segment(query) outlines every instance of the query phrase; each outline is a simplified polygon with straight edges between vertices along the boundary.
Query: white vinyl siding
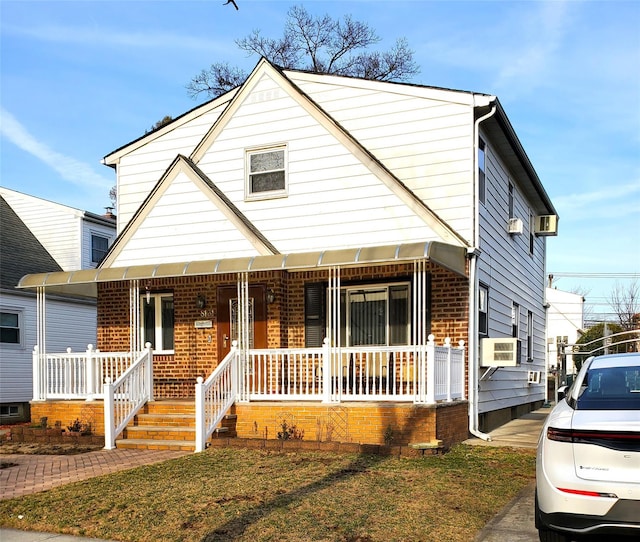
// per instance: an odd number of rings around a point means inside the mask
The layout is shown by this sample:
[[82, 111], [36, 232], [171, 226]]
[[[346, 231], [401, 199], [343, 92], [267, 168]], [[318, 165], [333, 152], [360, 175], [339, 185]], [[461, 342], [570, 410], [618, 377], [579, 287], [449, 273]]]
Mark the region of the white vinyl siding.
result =
[[[0, 305], [21, 311], [22, 317], [23, 340], [20, 346], [0, 344], [0, 397], [2, 403], [29, 402], [32, 398], [32, 355], [36, 340], [36, 299], [34, 295], [16, 294], [2, 294]], [[46, 347], [48, 352], [65, 352], [69, 347], [74, 352], [86, 351], [88, 344], [96, 345], [96, 307], [94, 303], [83, 301], [64, 301], [48, 298], [46, 304]]]
[[473, 110], [468, 103], [447, 102], [445, 98], [451, 98], [451, 92], [434, 93], [441, 98], [408, 95], [400, 92], [385, 92], [371, 88], [343, 87], [315, 82], [296, 81], [304, 91], [370, 151], [420, 198], [427, 202], [431, 208], [460, 234], [467, 239], [472, 239], [472, 216], [468, 211], [473, 201], [473, 130]]
[[[512, 337], [512, 307], [514, 303], [518, 305], [521, 319], [531, 312], [533, 325], [532, 332], [532, 353], [526, 352], [527, 329], [521, 324], [518, 337], [522, 342], [523, 359], [532, 357], [533, 361], [514, 368], [501, 368], [488, 380], [482, 382], [479, 395], [479, 409], [481, 413], [545, 399], [544, 386], [530, 386], [527, 381], [527, 370], [543, 371], [546, 357], [544, 293], [545, 285], [545, 237], [534, 237], [535, 250], [533, 256], [529, 253], [529, 206], [518, 186], [517, 179], [511, 175], [495, 152], [488, 137], [486, 143], [486, 204], [480, 207], [480, 255], [478, 259], [478, 276], [480, 281], [489, 287], [489, 306], [488, 337]], [[507, 230], [509, 214], [509, 183], [513, 186], [513, 216], [523, 219], [523, 234], [510, 235]]]
[[161, 176], [178, 154], [188, 156], [202, 139], [225, 107], [222, 105], [212, 111], [208, 111], [185, 124], [161, 136], [121, 158], [117, 167], [118, 205], [117, 213], [118, 217], [118, 233], [120, 233], [144, 201]]

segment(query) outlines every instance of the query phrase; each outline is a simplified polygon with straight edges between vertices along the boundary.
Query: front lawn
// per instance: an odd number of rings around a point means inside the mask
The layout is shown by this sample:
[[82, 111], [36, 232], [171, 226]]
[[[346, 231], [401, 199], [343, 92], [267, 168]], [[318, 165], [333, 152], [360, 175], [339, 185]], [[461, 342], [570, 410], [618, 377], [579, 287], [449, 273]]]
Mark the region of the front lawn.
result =
[[75, 534], [121, 541], [252, 541], [314, 541], [369, 542], [410, 541], [467, 542], [526, 485], [534, 479], [535, 450], [459, 445], [444, 455], [412, 459], [310, 452], [280, 453], [236, 448], [210, 449], [202, 453], [71, 484], [42, 493], [0, 502], [0, 526], [21, 529]]

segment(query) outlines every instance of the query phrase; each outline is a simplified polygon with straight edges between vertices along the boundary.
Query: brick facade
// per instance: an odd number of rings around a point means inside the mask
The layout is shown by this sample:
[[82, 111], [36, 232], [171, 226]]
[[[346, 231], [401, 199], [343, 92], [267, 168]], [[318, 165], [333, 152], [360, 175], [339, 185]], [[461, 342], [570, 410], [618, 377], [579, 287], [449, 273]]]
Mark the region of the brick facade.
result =
[[[175, 351], [173, 355], [154, 355], [154, 393], [156, 397], [175, 398], [194, 397], [194, 383], [198, 376], [207, 377], [217, 366], [218, 339], [216, 329], [218, 288], [222, 286], [236, 286], [235, 274], [163, 278], [139, 282], [142, 294], [148, 285], [151, 292], [172, 292], [174, 301], [174, 329]], [[304, 283], [327, 281], [327, 271], [321, 270], [296, 272], [276, 271], [252, 273], [249, 278], [250, 285], [261, 285], [275, 294], [275, 302], [267, 305], [267, 348], [304, 348]], [[454, 345], [460, 340], [467, 340], [468, 324], [468, 280], [429, 263], [431, 279], [431, 331], [440, 345], [446, 337], [450, 337]], [[99, 284], [97, 347], [103, 351], [129, 351], [129, 283], [125, 281]], [[412, 263], [341, 269], [341, 283], [388, 281], [396, 277], [409, 279], [414, 271]], [[194, 321], [204, 318], [202, 310], [197, 308], [195, 301], [199, 294], [207, 299], [205, 318], [213, 321], [214, 328], [195, 329]]]

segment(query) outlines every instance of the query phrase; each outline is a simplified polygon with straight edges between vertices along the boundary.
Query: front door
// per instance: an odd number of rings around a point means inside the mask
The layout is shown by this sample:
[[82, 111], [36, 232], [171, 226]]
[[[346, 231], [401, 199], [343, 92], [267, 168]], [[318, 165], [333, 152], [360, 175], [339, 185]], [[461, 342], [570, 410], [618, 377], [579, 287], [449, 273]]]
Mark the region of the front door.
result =
[[[238, 333], [238, 303], [237, 286], [219, 286], [217, 296], [217, 333], [218, 357], [219, 363], [229, 353], [232, 341], [237, 339]], [[262, 285], [249, 285], [249, 318], [250, 322], [249, 337], [249, 348], [267, 348], [266, 287]]]

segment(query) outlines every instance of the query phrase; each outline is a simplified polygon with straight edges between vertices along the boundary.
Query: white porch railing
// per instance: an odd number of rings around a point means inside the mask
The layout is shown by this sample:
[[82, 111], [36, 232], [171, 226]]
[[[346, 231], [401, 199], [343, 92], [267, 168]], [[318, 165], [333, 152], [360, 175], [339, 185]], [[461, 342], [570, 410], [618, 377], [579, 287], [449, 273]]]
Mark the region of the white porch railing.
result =
[[465, 357], [464, 340], [456, 347], [452, 347], [448, 338], [443, 346], [435, 346], [434, 336], [430, 334], [428, 343], [423, 346], [368, 347], [331, 348], [325, 340], [325, 347], [302, 349], [252, 349], [245, 353], [234, 346], [228, 355], [204, 383], [200, 376], [196, 385], [196, 451], [204, 450], [206, 442], [235, 400], [245, 402], [261, 400], [280, 401], [308, 400], [335, 403], [342, 401], [389, 401], [433, 404], [438, 401], [450, 401], [464, 398], [465, 374]]
[[33, 401], [43, 401], [51, 399], [88, 399], [101, 398], [103, 393], [103, 384], [108, 378], [114, 381], [132, 365], [132, 354], [121, 352], [102, 352], [93, 349], [93, 345], [88, 345], [86, 352], [72, 352], [70, 348], [64, 353], [48, 353], [40, 356], [37, 344], [33, 351]]
[[147, 342], [145, 350], [135, 362], [117, 379], [113, 383], [108, 379], [104, 386], [104, 413], [105, 435], [105, 449], [114, 449], [116, 438], [144, 405], [153, 398], [153, 356], [151, 345]]
[[196, 433], [195, 452], [204, 451], [206, 441], [216, 428], [235, 401], [238, 393], [238, 361], [240, 357], [235, 345], [207, 380], [203, 382], [203, 377], [198, 377], [195, 391]]

